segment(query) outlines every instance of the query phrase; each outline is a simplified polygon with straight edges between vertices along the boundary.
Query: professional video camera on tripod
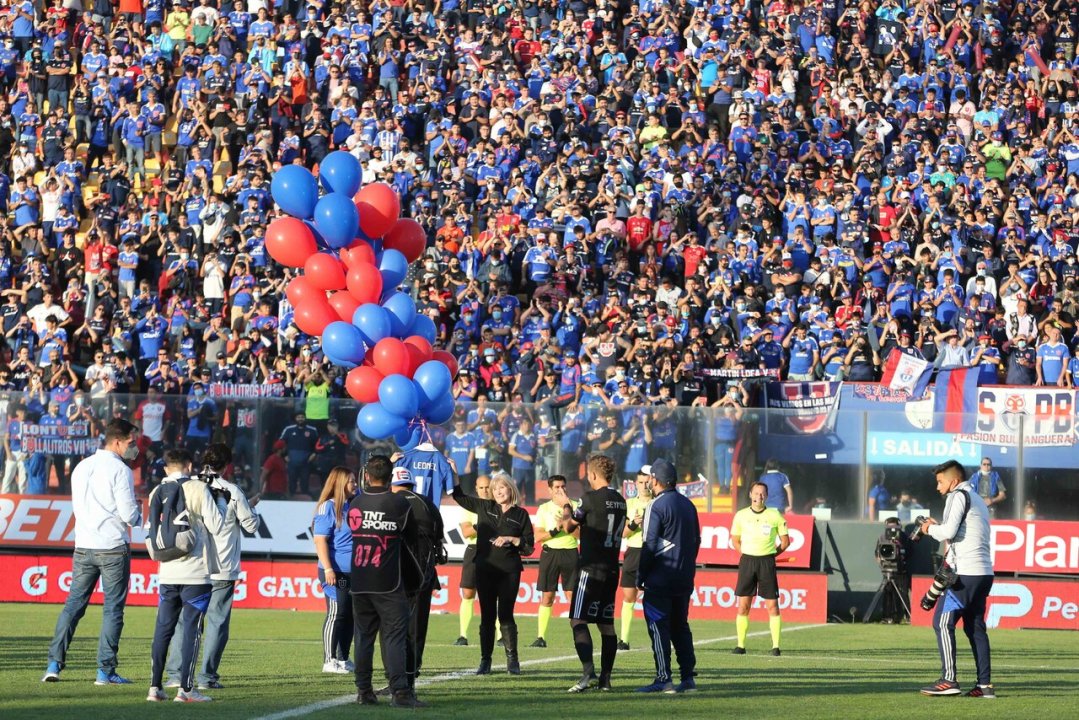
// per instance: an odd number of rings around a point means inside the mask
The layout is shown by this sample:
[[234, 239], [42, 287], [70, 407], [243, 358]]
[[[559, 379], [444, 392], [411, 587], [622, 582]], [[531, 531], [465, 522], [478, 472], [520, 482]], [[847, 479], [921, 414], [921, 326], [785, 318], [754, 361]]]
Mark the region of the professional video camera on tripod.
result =
[[883, 601], [882, 612], [882, 622], [886, 624], [896, 624], [910, 618], [910, 608], [909, 595], [910, 579], [907, 563], [908, 553], [907, 538], [903, 532], [898, 519], [893, 517], [887, 520], [885, 530], [878, 540], [875, 549], [875, 557], [882, 574], [882, 580], [863, 618], [863, 622], [870, 622], [877, 608]]

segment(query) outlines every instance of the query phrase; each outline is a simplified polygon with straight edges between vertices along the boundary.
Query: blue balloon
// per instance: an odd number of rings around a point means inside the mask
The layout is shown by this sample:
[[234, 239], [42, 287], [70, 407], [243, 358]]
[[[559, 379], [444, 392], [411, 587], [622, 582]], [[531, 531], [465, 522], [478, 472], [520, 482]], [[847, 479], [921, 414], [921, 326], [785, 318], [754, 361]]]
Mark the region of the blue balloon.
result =
[[433, 320], [426, 315], [418, 313], [407, 332], [407, 336], [419, 335], [434, 345], [437, 338], [437, 328]]
[[350, 197], [342, 193], [329, 193], [321, 198], [317, 203], [314, 209], [314, 220], [315, 226], [322, 235], [329, 247], [336, 249], [346, 247], [354, 242], [359, 222], [358, 210]]
[[375, 303], [366, 303], [357, 308], [352, 319], [353, 324], [359, 331], [365, 344], [370, 348], [374, 346], [378, 341], [391, 336], [392, 326], [390, 315], [386, 309]]
[[325, 352], [324, 356], [335, 366], [350, 370], [358, 366], [358, 364], [350, 362], [334, 356], [331, 353]]
[[415, 385], [405, 375], [393, 374], [385, 377], [379, 385], [378, 394], [380, 403], [384, 409], [391, 413], [408, 420], [412, 419], [419, 411], [419, 400]]
[[405, 429], [395, 433], [394, 438], [402, 452], [408, 452], [416, 448], [422, 442], [423, 436], [423, 428], [411, 422]]
[[291, 216], [302, 219], [308, 219], [312, 217], [318, 200], [318, 183], [310, 171], [299, 165], [291, 164], [283, 167], [274, 173], [271, 183], [271, 196], [278, 206]]
[[360, 188], [362, 180], [362, 169], [358, 160], [350, 153], [338, 150], [330, 153], [321, 162], [319, 168], [319, 178], [323, 187], [330, 193], [341, 193], [351, 198], [357, 193]]
[[407, 337], [407, 332], [416, 318], [416, 305], [410, 295], [398, 291], [382, 303], [382, 307], [389, 312], [393, 337], [400, 338]]
[[404, 279], [407, 273], [408, 267], [408, 262], [404, 255], [399, 251], [394, 249], [387, 249], [383, 253], [378, 266], [383, 279], [384, 287], [396, 289]]
[[451, 393], [447, 392], [423, 412], [423, 417], [433, 424], [440, 424], [445, 422], [453, 416], [456, 406], [455, 399]]
[[444, 363], [436, 360], [431, 360], [420, 365], [416, 370], [413, 376], [413, 380], [418, 390], [421, 411], [432, 407], [451, 390], [452, 380], [450, 371]]
[[332, 252], [334, 250], [327, 243], [325, 239], [318, 230], [313, 221], [309, 220], [304, 220], [304, 223], [311, 232], [320, 251]]
[[373, 439], [384, 439], [407, 427], [407, 420], [389, 412], [379, 403], [368, 403], [361, 408], [357, 417], [357, 429], [366, 436]]
[[325, 354], [332, 360], [341, 360], [354, 366], [363, 362], [365, 354], [364, 339], [359, 329], [350, 323], [339, 321], [335, 321], [327, 325], [322, 334], [322, 346]]

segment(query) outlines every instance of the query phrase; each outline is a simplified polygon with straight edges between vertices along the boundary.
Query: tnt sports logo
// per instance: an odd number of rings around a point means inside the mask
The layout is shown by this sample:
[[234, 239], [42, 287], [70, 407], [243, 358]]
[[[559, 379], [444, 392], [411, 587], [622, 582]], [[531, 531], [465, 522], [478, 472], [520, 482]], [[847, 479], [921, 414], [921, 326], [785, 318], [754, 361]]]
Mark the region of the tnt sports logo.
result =
[[23, 591], [27, 596], [36, 597], [43, 596], [47, 591], [47, 566], [31, 566], [26, 569], [23, 574], [21, 580], [21, 586]]

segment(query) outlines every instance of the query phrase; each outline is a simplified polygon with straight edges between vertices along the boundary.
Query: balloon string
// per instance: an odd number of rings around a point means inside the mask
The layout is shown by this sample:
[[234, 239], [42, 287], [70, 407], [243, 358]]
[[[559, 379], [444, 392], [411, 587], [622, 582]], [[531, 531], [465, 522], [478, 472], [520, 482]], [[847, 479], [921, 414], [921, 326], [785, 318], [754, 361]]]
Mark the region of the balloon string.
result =
[[425, 419], [421, 418], [419, 422], [420, 422], [421, 435], [421, 440], [424, 440], [429, 443], [433, 444], [433, 439], [429, 430], [428, 424]]

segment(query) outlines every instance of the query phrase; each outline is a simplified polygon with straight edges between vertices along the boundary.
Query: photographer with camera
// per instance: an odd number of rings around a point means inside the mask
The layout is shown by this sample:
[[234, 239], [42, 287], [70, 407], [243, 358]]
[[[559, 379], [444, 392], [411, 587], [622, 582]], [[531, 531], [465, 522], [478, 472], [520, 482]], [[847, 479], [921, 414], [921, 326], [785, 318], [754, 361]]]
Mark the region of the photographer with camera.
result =
[[[249, 501], [239, 487], [225, 479], [223, 475], [233, 459], [231, 448], [225, 443], [211, 443], [206, 450], [203, 458], [204, 468], [193, 477], [207, 485], [223, 520], [221, 530], [208, 532], [208, 541], [217, 558], [217, 568], [210, 576], [212, 588], [206, 613], [202, 642], [204, 648], [202, 663], [196, 678], [199, 689], [221, 689], [219, 666], [228, 639], [235, 584], [240, 576], [242, 530], [252, 534], [259, 528], [260, 518], [253, 509], [258, 502], [258, 495]], [[165, 687], [172, 687], [180, 679], [181, 647], [185, 620], [182, 615], [170, 646], [166, 671], [170, 681]]]
[[[939, 541], [948, 543], [944, 565], [938, 573], [933, 586], [922, 601], [923, 609], [928, 610], [937, 605], [933, 622], [942, 664], [941, 678], [932, 685], [922, 688], [921, 693], [928, 695], [957, 695], [961, 693], [956, 674], [955, 626], [961, 618], [973, 651], [978, 678], [976, 686], [966, 693], [967, 697], [996, 698], [991, 679], [990, 647], [985, 622], [986, 603], [994, 580], [990, 549], [989, 512], [984, 500], [968, 480], [962, 464], [955, 460], [950, 460], [934, 468], [938, 492], [946, 498], [943, 518], [940, 523], [931, 518], [922, 520], [915, 535], [926, 534]], [[935, 602], [942, 592], [944, 596], [942, 603]]]

